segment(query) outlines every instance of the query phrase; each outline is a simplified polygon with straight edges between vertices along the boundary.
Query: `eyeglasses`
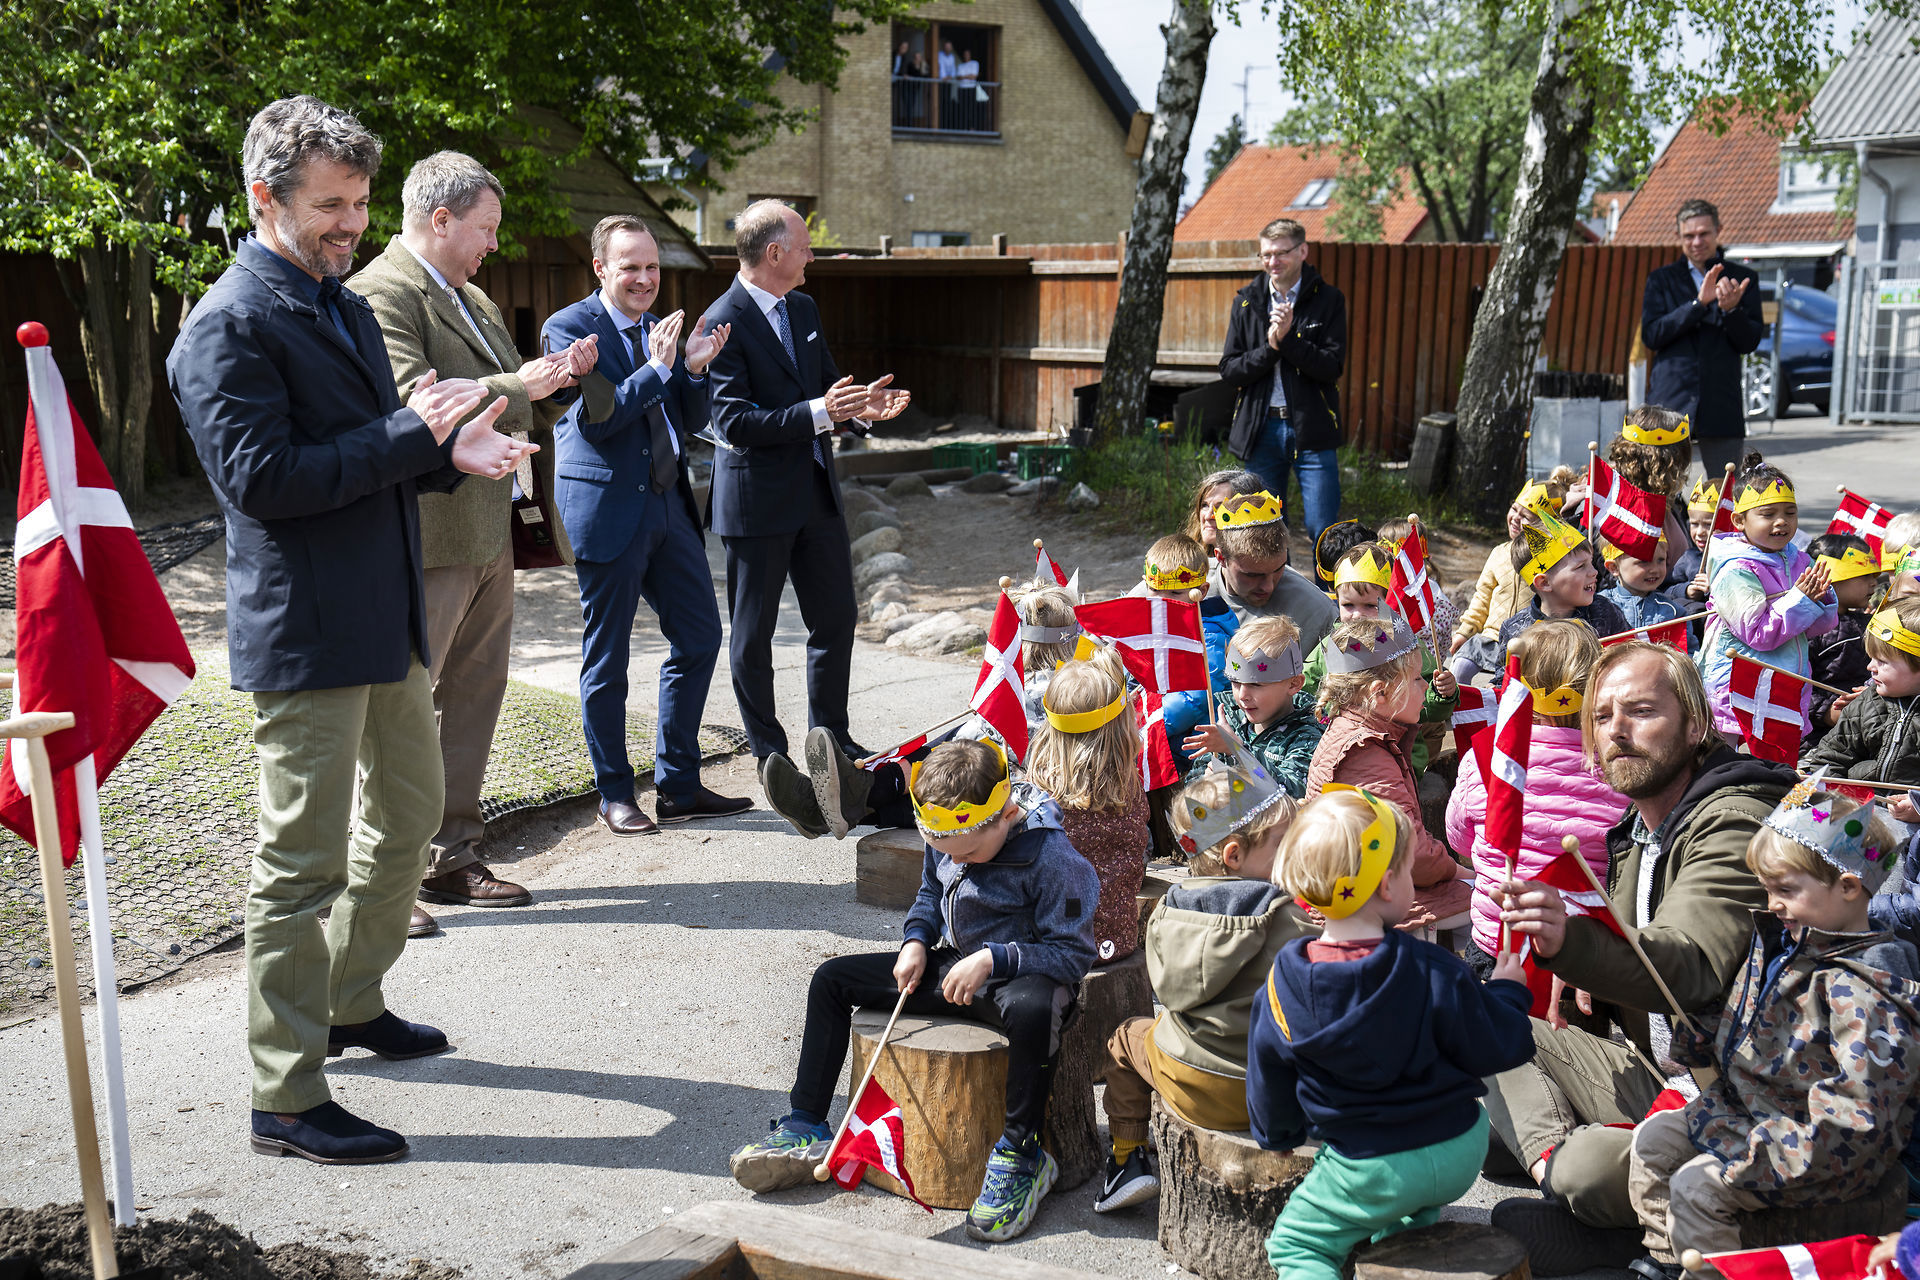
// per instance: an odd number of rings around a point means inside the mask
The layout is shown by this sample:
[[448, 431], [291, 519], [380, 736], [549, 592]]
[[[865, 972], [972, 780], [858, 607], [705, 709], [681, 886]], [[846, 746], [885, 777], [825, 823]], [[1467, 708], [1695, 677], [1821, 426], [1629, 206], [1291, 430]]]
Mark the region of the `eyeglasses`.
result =
[[1258, 254], [1259, 259], [1264, 262], [1272, 262], [1284, 259], [1294, 254], [1305, 247], [1306, 242], [1303, 240], [1283, 250], [1263, 251]]

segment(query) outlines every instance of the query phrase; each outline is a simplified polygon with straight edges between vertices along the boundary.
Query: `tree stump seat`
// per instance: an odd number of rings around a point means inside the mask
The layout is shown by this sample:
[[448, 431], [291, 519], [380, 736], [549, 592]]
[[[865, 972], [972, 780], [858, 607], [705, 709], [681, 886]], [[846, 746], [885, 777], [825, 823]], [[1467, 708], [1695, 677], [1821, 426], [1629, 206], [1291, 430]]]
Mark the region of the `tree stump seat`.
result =
[[904, 912], [912, 906], [922, 881], [925, 845], [916, 828], [887, 828], [874, 831], [859, 839], [855, 847], [856, 861], [855, 897], [858, 903]]
[[1161, 1187], [1157, 1240], [1176, 1264], [1208, 1280], [1272, 1280], [1273, 1273], [1264, 1245], [1283, 1206], [1312, 1167], [1312, 1155], [1262, 1150], [1249, 1133], [1202, 1129], [1177, 1116], [1156, 1094], [1152, 1104], [1151, 1131], [1158, 1152]]

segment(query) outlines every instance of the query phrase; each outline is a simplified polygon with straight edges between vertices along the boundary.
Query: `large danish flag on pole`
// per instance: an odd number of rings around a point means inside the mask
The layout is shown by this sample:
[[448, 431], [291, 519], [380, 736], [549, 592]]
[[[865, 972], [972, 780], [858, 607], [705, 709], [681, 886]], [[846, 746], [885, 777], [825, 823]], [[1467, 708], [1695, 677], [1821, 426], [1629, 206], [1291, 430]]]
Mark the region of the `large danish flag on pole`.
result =
[[[73, 768], [91, 757], [96, 783], [102, 781], [156, 717], [185, 690], [196, 670], [185, 640], [93, 441], [79, 423], [41, 325], [29, 323], [19, 330], [28, 368], [29, 402], [15, 538], [17, 634], [16, 712], [65, 711], [75, 715], [75, 727], [46, 738], [55, 781], [63, 859], [71, 866], [78, 846], [79, 822]], [[24, 743], [8, 742], [9, 769], [0, 770], [0, 821], [30, 842], [35, 839]]]
[[1644, 561], [1651, 558], [1662, 535], [1666, 516], [1666, 500], [1662, 496], [1645, 491], [1630, 483], [1610, 464], [1596, 455], [1590, 455], [1589, 483], [1593, 496], [1593, 525], [1589, 527], [1632, 559]]
[[1127, 669], [1141, 684], [1159, 694], [1208, 688], [1209, 680], [1198, 606], [1190, 601], [1162, 598], [1123, 597], [1113, 600], [1078, 606], [1075, 614], [1085, 631], [1114, 642]]
[[1024, 700], [1024, 681], [1018, 613], [1010, 598], [1002, 592], [990, 625], [982, 663], [970, 706], [999, 736], [1014, 759], [1023, 762], [1028, 746], [1029, 731]]

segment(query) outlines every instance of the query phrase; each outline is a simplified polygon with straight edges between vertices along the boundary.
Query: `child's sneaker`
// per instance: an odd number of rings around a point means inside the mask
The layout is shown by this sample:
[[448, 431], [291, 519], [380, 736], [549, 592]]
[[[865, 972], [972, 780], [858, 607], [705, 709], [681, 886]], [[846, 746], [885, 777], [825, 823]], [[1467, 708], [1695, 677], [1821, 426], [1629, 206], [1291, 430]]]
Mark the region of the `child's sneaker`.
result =
[[832, 1130], [824, 1123], [808, 1124], [792, 1115], [770, 1123], [770, 1136], [745, 1146], [731, 1156], [730, 1167], [733, 1178], [748, 1191], [761, 1193], [788, 1189], [812, 1181], [814, 1167], [827, 1156]]
[[1134, 1206], [1158, 1197], [1160, 1193], [1160, 1183], [1143, 1145], [1130, 1152], [1124, 1163], [1115, 1160], [1110, 1152], [1107, 1158], [1101, 1190], [1094, 1206], [1095, 1213], [1106, 1213]]
[[997, 1142], [989, 1157], [983, 1188], [968, 1214], [966, 1230], [971, 1238], [991, 1242], [1005, 1242], [1026, 1232], [1041, 1200], [1048, 1194], [1057, 1178], [1058, 1168], [1053, 1158], [1034, 1140], [1031, 1154], [1023, 1155], [1003, 1141]]

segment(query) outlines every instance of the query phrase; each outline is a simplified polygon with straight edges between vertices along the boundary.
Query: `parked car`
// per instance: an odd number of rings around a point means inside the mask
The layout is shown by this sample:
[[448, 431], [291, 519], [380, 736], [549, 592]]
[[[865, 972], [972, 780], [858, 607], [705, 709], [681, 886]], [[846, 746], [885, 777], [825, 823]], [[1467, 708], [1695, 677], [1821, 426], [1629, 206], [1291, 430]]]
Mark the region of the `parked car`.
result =
[[[1787, 284], [1780, 320], [1780, 386], [1774, 385], [1771, 332], [1744, 364], [1745, 412], [1748, 419], [1784, 417], [1792, 403], [1812, 403], [1822, 415], [1829, 412], [1838, 303], [1826, 294], [1801, 285]], [[1762, 287], [1762, 302], [1770, 301], [1771, 287]]]

